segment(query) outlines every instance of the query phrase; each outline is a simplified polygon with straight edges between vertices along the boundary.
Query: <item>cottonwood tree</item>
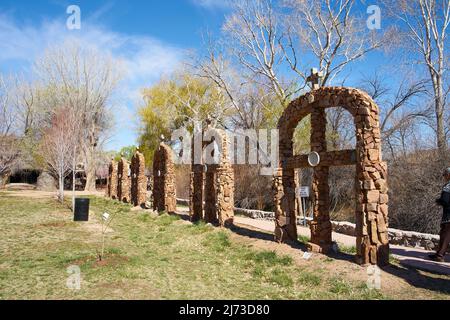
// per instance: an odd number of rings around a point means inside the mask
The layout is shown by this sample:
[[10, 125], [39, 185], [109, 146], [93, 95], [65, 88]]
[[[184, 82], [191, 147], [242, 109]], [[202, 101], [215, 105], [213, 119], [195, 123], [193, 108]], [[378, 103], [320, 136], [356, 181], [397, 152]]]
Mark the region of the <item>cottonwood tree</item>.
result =
[[408, 144], [403, 138], [405, 137], [405, 132], [411, 132], [407, 127], [412, 127], [429, 120], [432, 110], [423, 102], [428, 100], [426, 81], [415, 79], [414, 75], [405, 73], [396, 87], [386, 82], [395, 82], [388, 76], [376, 72], [373, 76], [364, 78], [361, 82], [361, 86], [372, 98], [380, 107], [380, 129], [383, 141], [385, 141], [389, 149], [391, 157], [395, 159], [396, 143], [393, 141], [401, 141], [401, 145], [399, 150], [406, 151], [402, 148]]
[[113, 119], [111, 110], [113, 93], [117, 85], [122, 73], [119, 62], [95, 49], [82, 47], [81, 44], [67, 42], [60, 46], [50, 48], [36, 64], [36, 71], [47, 92], [44, 104], [48, 112], [59, 106], [64, 106], [73, 110], [81, 124], [83, 145], [83, 155], [86, 174], [86, 191], [95, 190], [97, 161], [103, 144], [107, 136], [106, 133], [111, 129]]
[[381, 48], [386, 39], [385, 34], [369, 30], [366, 23], [367, 17], [358, 16], [354, 0], [344, 0], [340, 1], [326, 0], [320, 2], [313, 0], [289, 0], [284, 2], [289, 11], [285, 17], [284, 39], [279, 41], [291, 69], [302, 79], [306, 81], [309, 70], [304, 64], [306, 60], [301, 58], [304, 54], [312, 54], [315, 65], [323, 74], [320, 85], [324, 86], [336, 79], [345, 69], [351, 63], [361, 59], [369, 52]]
[[283, 60], [283, 53], [279, 43], [283, 33], [282, 27], [279, 19], [280, 15], [272, 1], [268, 0], [257, 1], [249, 0], [232, 1], [232, 14], [227, 17], [223, 26], [224, 36], [223, 42], [227, 44], [229, 52], [232, 56], [230, 60], [238, 62], [242, 69], [246, 71], [246, 78], [255, 84], [269, 88], [284, 106], [288, 104], [291, 97], [296, 91], [295, 86], [295, 81], [286, 79], [281, 76], [281, 72]]
[[58, 108], [51, 117], [50, 125], [42, 130], [42, 138], [40, 152], [49, 172], [58, 179], [58, 198], [63, 204], [64, 198], [64, 180], [73, 169], [76, 162], [77, 152], [77, 148], [79, 144], [79, 136], [77, 132], [79, 125], [79, 121], [73, 109], [69, 108]]
[[[227, 17], [223, 27], [223, 37], [218, 41], [212, 41], [209, 37], [207, 43], [208, 54], [198, 66], [199, 74], [210, 79], [225, 92], [242, 123], [247, 124], [248, 111], [254, 113], [255, 109], [245, 110], [248, 101], [252, 101], [246, 93], [254, 91], [247, 87], [260, 87], [272, 97], [276, 98], [278, 103], [273, 103], [274, 99], [269, 97], [270, 104], [258, 103], [259, 108], [270, 108], [272, 112], [263, 112], [273, 116], [276, 120], [284, 109], [306, 86], [306, 80], [312, 66], [317, 66], [323, 75], [320, 85], [323, 86], [340, 80], [346, 68], [352, 63], [361, 59], [371, 51], [381, 48], [385, 42], [389, 31], [382, 32], [368, 30], [366, 22], [367, 16], [358, 16], [354, 0], [336, 1], [327, 0], [319, 2], [312, 0], [286, 1], [270, 1], [241, 0], [231, 2], [232, 13]], [[345, 127], [348, 118], [343, 110], [334, 109], [327, 113], [329, 122], [333, 127], [335, 133]], [[305, 122], [303, 127], [299, 128], [300, 132], [305, 132], [309, 124]], [[306, 136], [296, 134], [296, 139], [308, 140]], [[334, 138], [334, 146], [337, 147], [337, 140]], [[237, 71], [230, 72], [230, 66]]]
[[0, 187], [3, 186], [6, 181], [9, 174], [11, 174], [12, 169], [18, 160], [20, 155], [20, 147], [19, 149], [20, 140], [17, 134], [16, 125], [17, 127], [17, 116], [12, 97], [12, 82], [0, 74]]
[[195, 129], [200, 130], [206, 119], [210, 119], [212, 127], [220, 127], [229, 109], [224, 96], [209, 80], [197, 77], [184, 71], [178, 71], [168, 77], [162, 79], [156, 84], [149, 88], [143, 89], [143, 95], [145, 102], [145, 106], [139, 109], [139, 114], [142, 124], [140, 138], [140, 145], [149, 162], [153, 157], [153, 153], [159, 144], [161, 134], [169, 138], [173, 130], [184, 126], [190, 129]]
[[[311, 66], [315, 66], [324, 74], [320, 85], [325, 85], [332, 82], [342, 73], [349, 64], [361, 59], [368, 53], [381, 47], [385, 41], [384, 33], [379, 31], [375, 32], [368, 29], [365, 16], [360, 17], [356, 11], [354, 0], [333, 1], [329, 0], [320, 1], [310, 0], [290, 0], [277, 2], [269, 0], [240, 0], [232, 2], [232, 13], [227, 17], [223, 27], [224, 35], [223, 43], [228, 45], [228, 50], [231, 54], [230, 61], [237, 62], [247, 73], [248, 80], [259, 85], [268, 87], [285, 107], [304, 87]], [[290, 75], [286, 70], [294, 71]]]
[[[447, 99], [450, 88], [448, 74], [449, 60], [447, 52], [450, 41], [447, 38], [448, 27], [450, 23], [450, 0], [418, 0], [410, 1], [402, 0], [396, 2], [394, 7], [387, 6], [400, 24], [400, 30], [399, 34], [403, 36], [403, 43], [409, 52], [409, 56], [421, 65], [425, 66], [431, 88], [431, 93], [433, 98], [435, 122], [434, 128], [436, 135], [437, 147], [442, 155], [448, 152], [448, 143], [446, 133], [446, 116], [445, 111], [448, 105]], [[410, 53], [413, 48], [413, 54]]]

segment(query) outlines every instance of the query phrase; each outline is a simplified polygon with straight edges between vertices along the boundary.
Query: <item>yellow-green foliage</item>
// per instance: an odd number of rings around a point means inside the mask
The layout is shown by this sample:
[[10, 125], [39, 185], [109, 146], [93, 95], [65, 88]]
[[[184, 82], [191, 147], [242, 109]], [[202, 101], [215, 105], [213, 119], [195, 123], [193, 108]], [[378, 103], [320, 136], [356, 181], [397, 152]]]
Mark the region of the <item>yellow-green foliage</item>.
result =
[[144, 98], [145, 105], [139, 109], [139, 115], [141, 122], [140, 146], [145, 156], [148, 165], [150, 165], [153, 157], [153, 153], [159, 144], [159, 138], [162, 133], [165, 137], [170, 138], [172, 130], [185, 126], [192, 131], [193, 121], [201, 121], [207, 118], [208, 116], [213, 117], [223, 109], [225, 104], [225, 98], [221, 92], [210, 82], [204, 79], [196, 77], [187, 73], [176, 73], [168, 78], [162, 79], [152, 87], [143, 89], [142, 94]]

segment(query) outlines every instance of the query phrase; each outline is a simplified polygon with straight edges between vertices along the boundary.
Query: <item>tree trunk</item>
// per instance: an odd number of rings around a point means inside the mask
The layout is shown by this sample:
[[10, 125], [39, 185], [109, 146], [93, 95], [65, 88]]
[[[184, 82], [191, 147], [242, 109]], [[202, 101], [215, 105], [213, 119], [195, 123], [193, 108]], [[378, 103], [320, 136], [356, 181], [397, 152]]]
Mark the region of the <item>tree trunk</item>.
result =
[[75, 158], [76, 160], [75, 154], [74, 152], [72, 167], [72, 210], [74, 213], [75, 205], [75, 187], [76, 169], [76, 163]]
[[85, 191], [91, 191], [89, 192], [96, 191], [96, 182], [95, 169], [89, 168], [86, 172], [86, 180]]
[[436, 81], [435, 90], [435, 106], [436, 124], [437, 146], [439, 151], [442, 156], [447, 152], [447, 142], [445, 133], [444, 118], [444, 109], [443, 92], [441, 78], [437, 77]]
[[63, 174], [60, 174], [59, 181], [59, 197], [58, 197], [61, 203], [65, 202], [64, 201], [64, 179]]
[[10, 174], [0, 174], [0, 189], [6, 188], [5, 187], [8, 181], [9, 175]]
[[86, 180], [85, 191], [89, 191], [91, 192], [96, 191], [96, 176], [95, 155], [95, 146], [93, 145], [88, 146], [88, 147], [85, 166]]

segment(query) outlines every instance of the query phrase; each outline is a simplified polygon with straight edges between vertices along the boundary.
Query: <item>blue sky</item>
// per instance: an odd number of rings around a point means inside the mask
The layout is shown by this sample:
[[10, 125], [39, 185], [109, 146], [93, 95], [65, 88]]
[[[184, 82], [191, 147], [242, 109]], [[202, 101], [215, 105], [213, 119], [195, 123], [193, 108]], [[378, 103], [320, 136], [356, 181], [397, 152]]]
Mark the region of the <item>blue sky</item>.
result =
[[[207, 31], [218, 34], [229, 8], [220, 0], [115, 0], [111, 1], [91, 0], [76, 1], [72, 0], [0, 0], [0, 73], [19, 72], [27, 74], [33, 62], [49, 46], [64, 42], [67, 38], [75, 37], [88, 45], [93, 45], [125, 62], [127, 73], [117, 92], [116, 126], [113, 135], [105, 148], [118, 151], [121, 147], [136, 143], [138, 122], [136, 111], [137, 107], [142, 104], [140, 89], [153, 85], [162, 75], [173, 72], [192, 50], [197, 51], [202, 49], [202, 33]], [[404, 73], [398, 72], [399, 66], [388, 57], [380, 52], [369, 53], [365, 59], [348, 66], [342, 77], [346, 79], [346, 85], [357, 86], [362, 76], [376, 72], [386, 73], [393, 77], [401, 77]], [[66, 27], [66, 22], [69, 16], [66, 12], [68, 5], [78, 5], [81, 10], [81, 30], [70, 31]], [[358, 8], [359, 14], [364, 14], [368, 4], [364, 2]], [[383, 19], [382, 29], [391, 23]], [[390, 79], [394, 87], [397, 81]], [[409, 64], [408, 69], [414, 67]]]
[[[91, 44], [106, 50], [126, 62], [128, 71], [126, 77], [121, 83], [118, 93], [118, 105], [115, 134], [107, 144], [107, 149], [116, 149], [136, 142], [136, 129], [137, 125], [136, 108], [141, 102], [138, 89], [152, 84], [163, 74], [171, 73], [191, 50], [198, 50], [202, 44], [202, 32], [209, 30], [213, 32], [219, 31], [227, 9], [221, 0], [174, 0], [168, 1], [146, 0], [119, 0], [111, 1], [89, 0], [80, 1], [34, 0], [21, 1], [13, 0], [1, 0], [0, 5], [0, 72], [4, 73], [19, 72], [27, 74], [33, 61], [42, 54], [47, 46], [64, 42], [69, 36], [81, 39], [84, 43]], [[68, 5], [78, 5], [81, 10], [81, 30], [66, 30], [66, 21], [69, 16], [66, 12]]]

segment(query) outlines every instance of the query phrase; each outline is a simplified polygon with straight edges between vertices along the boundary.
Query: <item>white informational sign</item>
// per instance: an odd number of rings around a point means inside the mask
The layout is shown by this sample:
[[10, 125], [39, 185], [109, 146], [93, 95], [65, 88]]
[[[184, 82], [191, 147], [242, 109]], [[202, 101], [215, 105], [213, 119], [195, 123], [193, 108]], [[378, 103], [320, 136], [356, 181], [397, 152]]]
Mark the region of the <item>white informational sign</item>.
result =
[[304, 252], [302, 258], [306, 260], [308, 260], [312, 257], [312, 253], [310, 252]]
[[309, 187], [305, 186], [303, 186], [299, 188], [299, 196], [303, 198], [309, 198]]

